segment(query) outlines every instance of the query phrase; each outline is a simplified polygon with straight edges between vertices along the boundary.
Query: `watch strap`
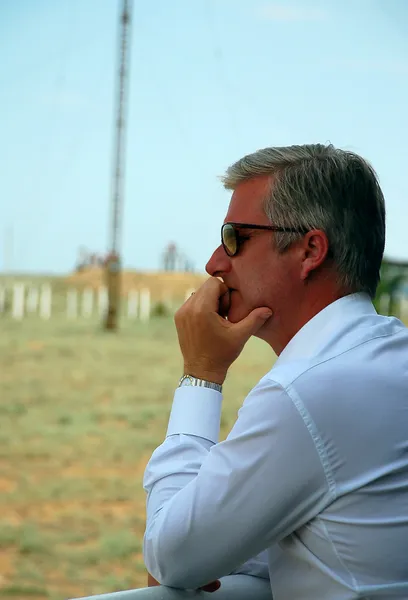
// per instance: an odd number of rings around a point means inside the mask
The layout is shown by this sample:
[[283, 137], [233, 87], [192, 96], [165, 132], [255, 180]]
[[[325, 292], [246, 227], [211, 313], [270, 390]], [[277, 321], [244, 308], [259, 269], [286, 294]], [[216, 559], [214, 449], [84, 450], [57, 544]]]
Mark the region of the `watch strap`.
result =
[[178, 387], [190, 386], [197, 387], [204, 387], [209, 388], [222, 393], [222, 385], [217, 383], [197, 378], [191, 375], [186, 374], [181, 377], [179, 381]]

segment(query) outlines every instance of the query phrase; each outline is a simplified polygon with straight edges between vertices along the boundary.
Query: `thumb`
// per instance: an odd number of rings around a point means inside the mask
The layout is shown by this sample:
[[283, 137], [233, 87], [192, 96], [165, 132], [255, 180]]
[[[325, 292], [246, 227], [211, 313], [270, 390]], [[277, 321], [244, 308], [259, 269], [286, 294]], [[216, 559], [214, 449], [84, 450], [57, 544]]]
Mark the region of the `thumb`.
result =
[[270, 308], [265, 307], [261, 307], [253, 310], [246, 318], [235, 324], [234, 328], [236, 332], [241, 337], [248, 340], [250, 336], [255, 334], [265, 323], [273, 314]]

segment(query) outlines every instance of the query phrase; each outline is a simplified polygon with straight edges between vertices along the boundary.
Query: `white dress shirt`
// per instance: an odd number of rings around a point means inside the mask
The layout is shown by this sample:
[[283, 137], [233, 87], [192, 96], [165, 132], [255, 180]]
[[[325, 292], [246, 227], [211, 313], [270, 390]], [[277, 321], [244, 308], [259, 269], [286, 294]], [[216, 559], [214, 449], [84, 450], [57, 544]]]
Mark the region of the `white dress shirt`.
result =
[[147, 569], [162, 584], [183, 588], [197, 588], [235, 571], [270, 578], [274, 600], [332, 600], [408, 598], [408, 330], [398, 319], [378, 316], [367, 294], [352, 294], [332, 303], [307, 323], [288, 344], [269, 373], [262, 378], [245, 399], [236, 422], [226, 440], [218, 444], [222, 394], [199, 386], [176, 389], [166, 439], [154, 452], [145, 470], [144, 487], [147, 492], [147, 521], [144, 542], [144, 557]]

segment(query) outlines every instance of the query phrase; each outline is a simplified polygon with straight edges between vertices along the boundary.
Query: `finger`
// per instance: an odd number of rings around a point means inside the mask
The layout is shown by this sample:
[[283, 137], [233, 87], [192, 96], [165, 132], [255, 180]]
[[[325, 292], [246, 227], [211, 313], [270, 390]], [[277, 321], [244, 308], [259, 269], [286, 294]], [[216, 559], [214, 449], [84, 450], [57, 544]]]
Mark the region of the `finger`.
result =
[[148, 587], [159, 586], [160, 586], [160, 583], [156, 580], [153, 577], [149, 572], [148, 574]]
[[221, 582], [219, 580], [215, 580], [217, 581], [212, 582], [201, 588], [200, 589], [207, 592], [212, 593], [218, 590], [221, 586]]
[[199, 289], [193, 298], [195, 305], [218, 312], [219, 306], [219, 301], [222, 295], [228, 292], [229, 289], [223, 281], [215, 277], [210, 277]]
[[244, 319], [235, 324], [231, 327], [234, 331], [236, 335], [242, 339], [242, 341], [246, 341], [248, 339], [258, 331], [273, 314], [271, 310], [267, 307], [255, 308], [245, 319]]

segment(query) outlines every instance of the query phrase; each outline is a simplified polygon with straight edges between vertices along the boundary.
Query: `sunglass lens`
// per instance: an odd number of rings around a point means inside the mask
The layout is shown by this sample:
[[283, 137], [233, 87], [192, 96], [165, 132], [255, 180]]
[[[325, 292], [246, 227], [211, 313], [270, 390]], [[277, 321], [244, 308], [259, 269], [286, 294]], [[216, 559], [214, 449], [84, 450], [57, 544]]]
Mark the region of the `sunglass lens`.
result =
[[229, 224], [225, 224], [222, 229], [222, 239], [224, 247], [228, 255], [233, 256], [237, 253], [237, 239], [236, 232], [233, 226]]

